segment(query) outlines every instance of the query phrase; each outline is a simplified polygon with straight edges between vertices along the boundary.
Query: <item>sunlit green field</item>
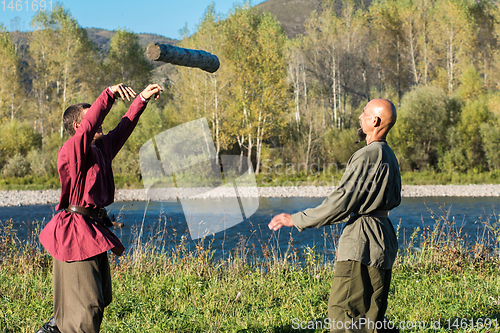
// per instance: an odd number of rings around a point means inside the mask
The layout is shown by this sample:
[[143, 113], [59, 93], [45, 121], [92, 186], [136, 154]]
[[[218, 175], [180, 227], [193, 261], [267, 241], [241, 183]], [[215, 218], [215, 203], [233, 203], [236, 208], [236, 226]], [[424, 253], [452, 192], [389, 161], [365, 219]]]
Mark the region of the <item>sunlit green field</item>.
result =
[[[119, 259], [111, 255], [113, 282], [113, 302], [106, 310], [101, 332], [323, 332], [326, 324], [327, 305], [334, 269], [334, 262], [329, 262], [312, 248], [306, 248], [298, 260], [297, 250], [292, 247], [284, 254], [274, 247], [275, 239], [261, 241], [262, 260], [256, 260], [243, 245], [217, 260], [213, 259], [214, 252], [207, 241], [200, 241], [196, 249], [188, 250], [182, 242], [172, 252], [155, 253], [147, 243], [133, 253]], [[447, 332], [449, 328], [457, 332], [498, 332], [500, 293], [498, 242], [498, 222], [493, 220], [487, 227], [493, 238], [480, 240], [473, 244], [466, 244], [461, 236], [444, 217], [435, 217], [435, 225], [419, 236], [410, 239], [400, 251], [394, 269], [388, 309], [386, 316], [396, 327], [404, 327], [403, 332]], [[21, 244], [16, 238], [10, 221], [1, 223], [0, 238], [0, 332], [33, 332], [52, 316], [52, 288], [51, 259], [37, 244]]]

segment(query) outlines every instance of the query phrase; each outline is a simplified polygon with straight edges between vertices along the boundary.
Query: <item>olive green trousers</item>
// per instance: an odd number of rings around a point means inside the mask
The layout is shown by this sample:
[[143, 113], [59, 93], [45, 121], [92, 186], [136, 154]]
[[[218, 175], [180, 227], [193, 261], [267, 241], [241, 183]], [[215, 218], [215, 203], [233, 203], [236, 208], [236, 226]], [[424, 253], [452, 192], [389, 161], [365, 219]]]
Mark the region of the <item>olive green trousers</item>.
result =
[[367, 266], [359, 262], [353, 261], [341, 261], [336, 263], [334, 277], [328, 307], [328, 316], [330, 320], [331, 328], [331, 332], [339, 333], [350, 332], [370, 333], [375, 332], [383, 332], [383, 322], [386, 309], [391, 277], [391, 270], [379, 269]]
[[83, 261], [68, 262], [64, 262], [54, 259], [53, 274], [54, 306], [54, 316], [58, 329], [63, 333], [98, 333], [99, 331], [103, 316], [104, 308], [111, 303], [112, 297], [112, 290], [110, 270], [107, 253], [105, 252]]

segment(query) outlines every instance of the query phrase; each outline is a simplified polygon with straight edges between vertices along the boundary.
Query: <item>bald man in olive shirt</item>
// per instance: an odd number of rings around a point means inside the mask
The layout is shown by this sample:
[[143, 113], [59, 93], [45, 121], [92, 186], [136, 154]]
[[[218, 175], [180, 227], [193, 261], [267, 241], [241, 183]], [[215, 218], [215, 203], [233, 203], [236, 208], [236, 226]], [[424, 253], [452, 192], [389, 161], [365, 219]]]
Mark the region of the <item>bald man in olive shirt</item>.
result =
[[398, 247], [396, 234], [387, 212], [401, 203], [401, 181], [398, 162], [392, 150], [386, 142], [387, 134], [396, 122], [396, 110], [392, 102], [384, 99], [375, 99], [368, 103], [359, 117], [361, 129], [366, 136], [367, 145], [353, 154], [349, 161], [339, 186], [318, 206], [292, 215], [283, 213], [274, 217], [269, 224], [269, 228], [276, 231], [283, 226], [295, 227], [300, 231], [309, 228], [344, 222], [348, 219], [339, 241], [335, 271], [328, 307], [328, 314], [331, 332], [381, 332], [398, 331], [387, 329], [389, 323], [383, 323], [390, 284], [392, 267], [395, 260]]

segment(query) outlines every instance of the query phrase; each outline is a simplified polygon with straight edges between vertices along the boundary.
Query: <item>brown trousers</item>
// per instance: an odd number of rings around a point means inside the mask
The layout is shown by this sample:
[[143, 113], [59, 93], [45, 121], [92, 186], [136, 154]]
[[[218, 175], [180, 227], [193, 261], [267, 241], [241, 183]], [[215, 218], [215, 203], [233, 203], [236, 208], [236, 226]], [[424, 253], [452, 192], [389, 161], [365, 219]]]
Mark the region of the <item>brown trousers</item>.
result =
[[106, 252], [82, 261], [68, 262], [64, 262], [54, 259], [53, 274], [54, 306], [54, 314], [55, 320], [59, 329], [62, 333], [98, 333], [99, 331], [103, 316], [104, 308], [111, 303], [112, 297], [112, 291], [110, 269]]
[[328, 315], [331, 325], [331, 332], [339, 333], [350, 332], [360, 332], [364, 333], [383, 332], [383, 329], [375, 329], [381, 327], [386, 309], [391, 277], [391, 270], [379, 269], [367, 266], [359, 262], [353, 261], [341, 261], [336, 263], [335, 270], [328, 307]]

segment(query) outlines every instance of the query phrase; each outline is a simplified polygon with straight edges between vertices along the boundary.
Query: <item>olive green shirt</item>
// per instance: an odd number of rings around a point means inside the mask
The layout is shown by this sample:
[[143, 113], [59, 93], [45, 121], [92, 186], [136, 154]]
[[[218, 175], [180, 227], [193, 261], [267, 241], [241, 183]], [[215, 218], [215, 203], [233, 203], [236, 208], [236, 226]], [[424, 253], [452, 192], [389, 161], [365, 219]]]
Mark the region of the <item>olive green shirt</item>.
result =
[[319, 206], [302, 211], [292, 215], [293, 224], [300, 232], [305, 228], [319, 227], [330, 224], [347, 222], [342, 232], [337, 249], [337, 261], [355, 260], [374, 268], [391, 269], [395, 259], [398, 248], [397, 238], [391, 222], [388, 218], [369, 216], [370, 213], [376, 210], [390, 210], [401, 203], [401, 181], [398, 162], [392, 150], [386, 142], [373, 142], [354, 153], [351, 157], [339, 185]]

